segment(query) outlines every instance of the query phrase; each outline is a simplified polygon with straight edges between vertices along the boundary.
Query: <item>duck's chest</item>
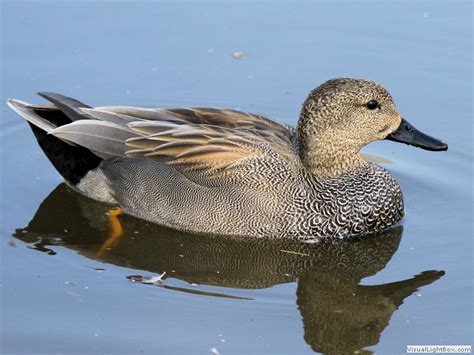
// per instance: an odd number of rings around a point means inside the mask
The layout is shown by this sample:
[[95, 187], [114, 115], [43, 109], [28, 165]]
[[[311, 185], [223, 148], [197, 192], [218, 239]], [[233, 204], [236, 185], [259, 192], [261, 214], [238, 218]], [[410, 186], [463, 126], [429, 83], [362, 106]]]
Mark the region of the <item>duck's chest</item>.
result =
[[303, 235], [322, 236], [345, 236], [375, 232], [390, 227], [399, 221], [403, 216], [403, 199], [400, 187], [394, 178], [384, 169], [374, 165], [369, 166], [331, 179], [318, 179], [310, 176], [305, 178], [306, 183], [305, 192], [296, 202], [297, 209], [295, 213], [300, 215], [298, 229]]

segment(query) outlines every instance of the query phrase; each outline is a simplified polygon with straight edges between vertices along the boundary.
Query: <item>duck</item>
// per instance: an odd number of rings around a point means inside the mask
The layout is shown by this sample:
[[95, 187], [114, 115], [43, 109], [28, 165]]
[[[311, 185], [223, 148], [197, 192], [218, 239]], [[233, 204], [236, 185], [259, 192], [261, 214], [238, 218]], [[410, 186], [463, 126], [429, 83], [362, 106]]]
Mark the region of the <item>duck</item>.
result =
[[404, 217], [404, 204], [401, 189], [394, 177], [384, 168], [363, 158], [360, 152], [361, 148], [376, 140], [390, 140], [432, 151], [446, 151], [447, 144], [416, 129], [399, 113], [391, 95], [381, 84], [366, 79], [338, 78], [325, 81], [310, 92], [303, 104], [296, 128], [259, 115], [230, 109], [200, 107], [190, 108], [146, 108], [123, 106], [92, 107], [72, 98], [49, 92], [37, 93], [51, 103], [44, 106], [8, 98], [8, 105], [28, 122], [39, 145], [52, 164], [70, 187], [89, 198], [120, 208], [126, 214], [180, 231], [223, 236], [285, 238], [307, 240], [323, 238], [342, 238], [379, 232], [397, 224]]

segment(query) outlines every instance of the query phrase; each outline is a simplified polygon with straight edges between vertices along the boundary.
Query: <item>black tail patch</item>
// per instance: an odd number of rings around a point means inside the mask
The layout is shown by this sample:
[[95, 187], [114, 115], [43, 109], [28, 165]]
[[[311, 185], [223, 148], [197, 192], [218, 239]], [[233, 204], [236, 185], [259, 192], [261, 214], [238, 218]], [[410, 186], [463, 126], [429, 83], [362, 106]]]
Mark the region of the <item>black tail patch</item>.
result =
[[[37, 140], [40, 147], [56, 169], [69, 184], [77, 185], [87, 172], [98, 167], [102, 159], [98, 157], [86, 148], [69, 144], [47, 133], [41, 129], [29, 123], [32, 130]], [[51, 118], [51, 122], [56, 123], [68, 118], [57, 109], [57, 114], [48, 113], [49, 117], [42, 116], [42, 112], [36, 112], [46, 119]], [[69, 119], [67, 123], [71, 123]]]

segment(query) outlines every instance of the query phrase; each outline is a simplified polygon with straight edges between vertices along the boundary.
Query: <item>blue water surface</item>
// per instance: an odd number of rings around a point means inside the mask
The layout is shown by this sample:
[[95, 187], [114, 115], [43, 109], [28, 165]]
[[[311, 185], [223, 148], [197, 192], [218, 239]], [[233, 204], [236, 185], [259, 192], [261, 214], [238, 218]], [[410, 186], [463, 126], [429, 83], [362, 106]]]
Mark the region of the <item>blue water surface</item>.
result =
[[[363, 151], [392, 160], [384, 165], [398, 180], [405, 196], [406, 214], [401, 229], [375, 243], [341, 247], [348, 256], [343, 278], [329, 256], [313, 255], [309, 267], [304, 254], [287, 254], [286, 246], [223, 242], [204, 239], [202, 243], [125, 218], [123, 223], [131, 229], [125, 240], [99, 255], [97, 251], [106, 235], [106, 208], [80, 198], [61, 184], [61, 179], [37, 145], [26, 123], [5, 105], [1, 104], [0, 136], [1, 142], [1, 309], [1, 351], [6, 354], [138, 354], [262, 354], [359, 353], [404, 354], [407, 344], [471, 344], [473, 339], [473, 216], [472, 3], [468, 1], [135, 1], [12, 1], [1, 1], [1, 102], [11, 97], [31, 102], [44, 102], [34, 94], [38, 91], [53, 91], [72, 96], [91, 105], [127, 105], [151, 107], [211, 106], [237, 108], [295, 124], [306, 93], [322, 82], [333, 77], [361, 77], [381, 82], [392, 94], [400, 111], [414, 126], [449, 143], [448, 152], [434, 153], [386, 141], [372, 144]], [[163, 285], [152, 286], [131, 282], [126, 276], [166, 273]], [[370, 254], [368, 258], [358, 258], [351, 249]]]

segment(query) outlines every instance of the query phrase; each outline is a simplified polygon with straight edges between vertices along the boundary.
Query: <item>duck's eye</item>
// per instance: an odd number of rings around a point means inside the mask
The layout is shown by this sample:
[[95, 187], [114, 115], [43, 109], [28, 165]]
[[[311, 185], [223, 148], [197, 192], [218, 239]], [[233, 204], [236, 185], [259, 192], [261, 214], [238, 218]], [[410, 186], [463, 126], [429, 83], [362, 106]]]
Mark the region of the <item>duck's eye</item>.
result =
[[373, 110], [379, 107], [379, 105], [378, 101], [374, 100], [371, 100], [366, 103], [366, 107], [370, 110]]

